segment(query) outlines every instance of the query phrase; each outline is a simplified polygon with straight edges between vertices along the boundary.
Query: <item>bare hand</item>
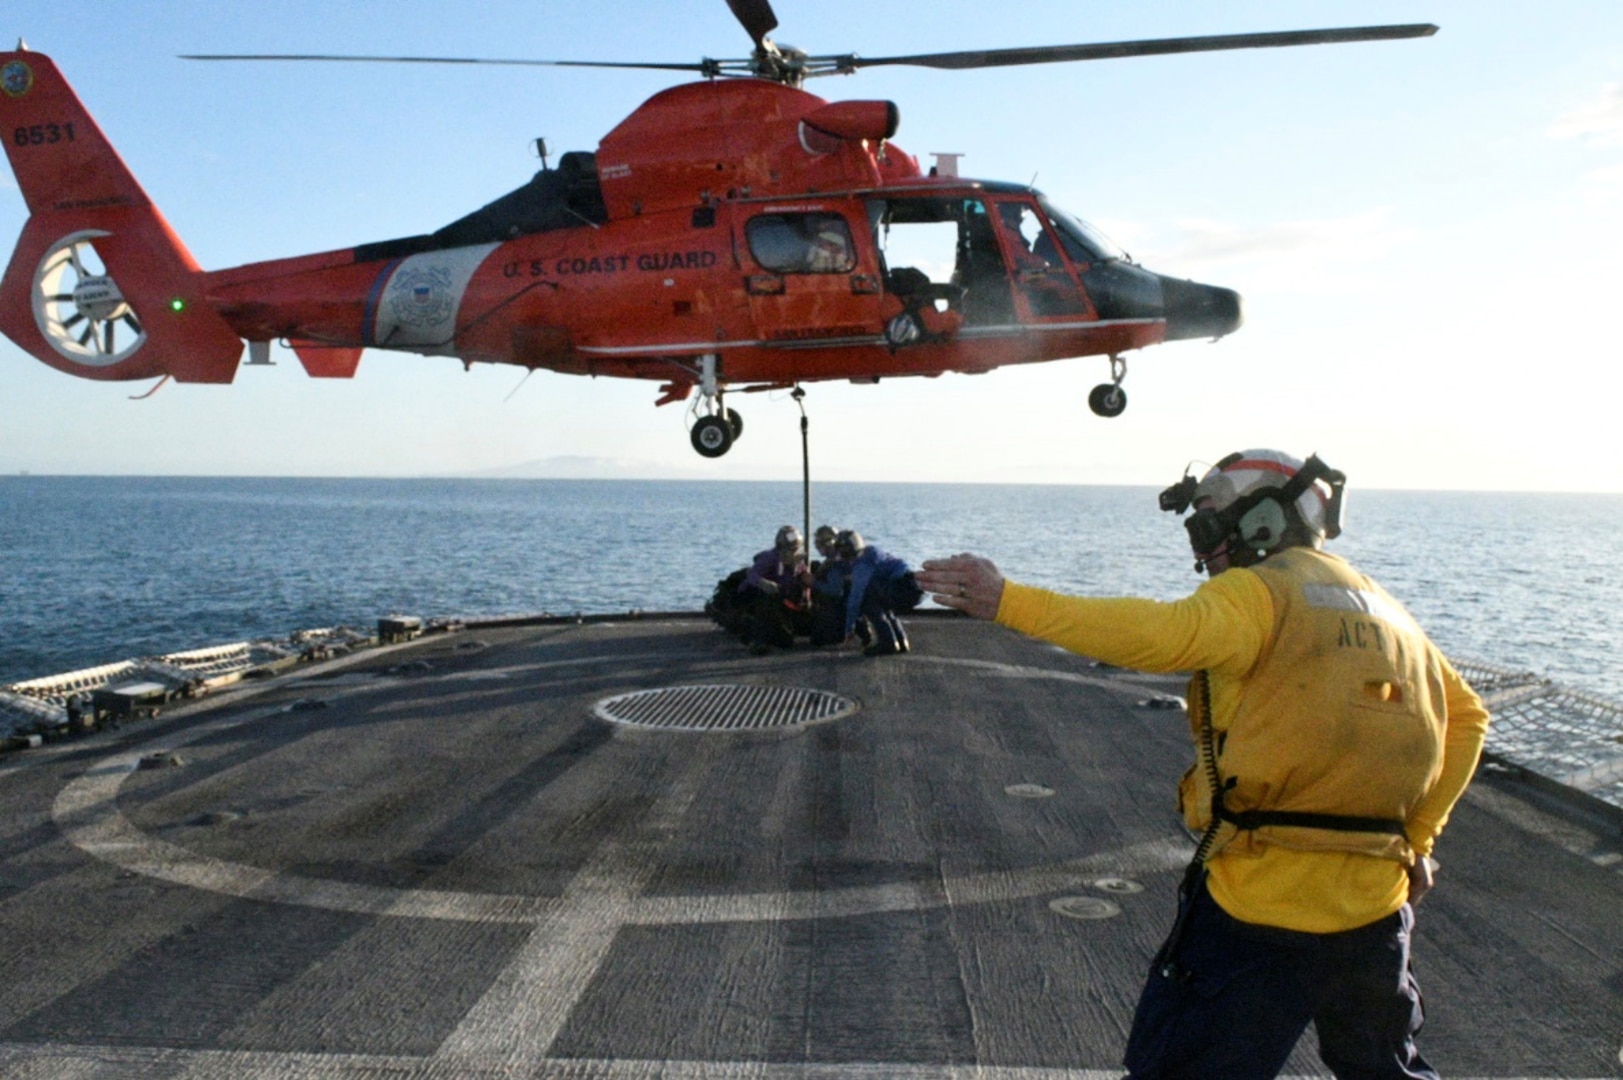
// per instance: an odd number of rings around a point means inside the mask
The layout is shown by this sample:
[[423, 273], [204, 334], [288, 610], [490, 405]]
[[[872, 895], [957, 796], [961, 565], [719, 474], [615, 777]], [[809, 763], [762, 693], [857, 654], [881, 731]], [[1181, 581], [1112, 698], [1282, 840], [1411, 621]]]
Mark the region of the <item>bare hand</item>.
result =
[[1411, 906], [1418, 904], [1421, 900], [1435, 886], [1435, 874], [1439, 864], [1428, 856], [1417, 856], [1415, 863], [1407, 869], [1409, 881], [1409, 902]]
[[967, 553], [960, 553], [949, 558], [925, 561], [921, 570], [915, 573], [916, 582], [939, 604], [982, 619], [994, 619], [998, 612], [1005, 583], [1005, 579], [994, 563], [985, 558]]

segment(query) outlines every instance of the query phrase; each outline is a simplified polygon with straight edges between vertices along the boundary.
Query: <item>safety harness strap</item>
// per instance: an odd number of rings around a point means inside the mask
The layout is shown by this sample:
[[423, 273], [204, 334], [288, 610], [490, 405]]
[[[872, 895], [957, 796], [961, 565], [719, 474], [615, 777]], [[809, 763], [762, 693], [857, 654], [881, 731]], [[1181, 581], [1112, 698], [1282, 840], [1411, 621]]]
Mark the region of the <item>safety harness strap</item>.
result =
[[1242, 830], [1252, 830], [1269, 825], [1310, 827], [1347, 832], [1372, 832], [1406, 836], [1405, 824], [1400, 820], [1298, 811], [1269, 811], [1253, 809], [1235, 812], [1224, 807], [1220, 800], [1214, 800], [1218, 817]]

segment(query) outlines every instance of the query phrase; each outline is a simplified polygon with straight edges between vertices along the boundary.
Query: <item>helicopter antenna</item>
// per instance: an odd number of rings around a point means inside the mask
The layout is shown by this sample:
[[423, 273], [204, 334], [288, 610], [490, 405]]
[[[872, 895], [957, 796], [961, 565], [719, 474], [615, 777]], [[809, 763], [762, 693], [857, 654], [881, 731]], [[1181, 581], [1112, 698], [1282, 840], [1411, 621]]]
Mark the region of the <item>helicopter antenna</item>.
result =
[[595, 229], [601, 229], [601, 224], [591, 220], [580, 213], [573, 208], [566, 205], [563, 209], [569, 214]]
[[510, 392], [503, 400], [504, 404], [512, 399], [536, 369], [532, 367], [527, 369], [525, 374]]
[[152, 388], [142, 394], [129, 396], [129, 400], [145, 400], [152, 397], [159, 389], [169, 381], [171, 377], [169, 374], [165, 374]]

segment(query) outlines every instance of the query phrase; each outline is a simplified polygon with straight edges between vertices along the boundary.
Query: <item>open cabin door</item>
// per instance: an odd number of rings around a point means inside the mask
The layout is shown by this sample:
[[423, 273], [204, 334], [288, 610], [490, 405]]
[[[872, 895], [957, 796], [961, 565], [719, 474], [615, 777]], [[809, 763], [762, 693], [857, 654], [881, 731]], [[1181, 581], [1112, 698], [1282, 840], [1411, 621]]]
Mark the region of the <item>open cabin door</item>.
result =
[[886, 291], [902, 298], [904, 305], [922, 298], [940, 308], [959, 311], [965, 327], [991, 327], [1071, 319], [1089, 311], [1078, 284], [1034, 200], [1022, 197], [988, 198], [978, 195], [900, 195], [870, 200], [869, 213], [883, 264]]
[[984, 200], [976, 196], [922, 195], [897, 195], [869, 200], [869, 217], [883, 268], [885, 290], [911, 309], [923, 304], [957, 312], [966, 327], [999, 325], [1013, 322], [1014, 313], [1007, 272]]

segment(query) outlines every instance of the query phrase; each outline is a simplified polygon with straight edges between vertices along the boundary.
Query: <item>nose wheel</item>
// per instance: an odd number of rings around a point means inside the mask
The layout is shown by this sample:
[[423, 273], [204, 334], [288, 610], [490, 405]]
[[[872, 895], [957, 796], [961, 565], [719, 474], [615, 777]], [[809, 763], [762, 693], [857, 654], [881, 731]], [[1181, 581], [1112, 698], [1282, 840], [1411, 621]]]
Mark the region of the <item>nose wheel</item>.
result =
[[1117, 355], [1110, 356], [1112, 382], [1099, 384], [1091, 391], [1088, 399], [1089, 407], [1096, 415], [1107, 418], [1119, 416], [1126, 409], [1127, 397], [1121, 385], [1126, 373], [1126, 360]]

